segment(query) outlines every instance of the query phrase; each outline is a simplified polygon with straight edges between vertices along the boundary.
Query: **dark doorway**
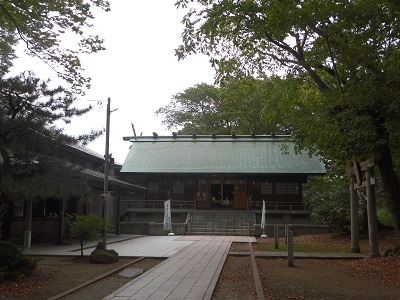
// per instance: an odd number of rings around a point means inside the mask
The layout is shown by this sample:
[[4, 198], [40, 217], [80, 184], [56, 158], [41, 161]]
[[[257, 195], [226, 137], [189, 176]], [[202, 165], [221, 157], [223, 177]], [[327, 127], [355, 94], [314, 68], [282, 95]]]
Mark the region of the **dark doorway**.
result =
[[223, 184], [217, 183], [219, 184], [211, 184], [211, 206], [214, 207], [231, 207], [233, 203], [234, 197], [234, 185], [232, 184]]
[[222, 200], [221, 189], [221, 185], [219, 184], [211, 184], [211, 198], [214, 200]]
[[234, 200], [234, 185], [232, 184], [223, 184], [223, 199], [226, 200], [230, 200], [230, 201]]

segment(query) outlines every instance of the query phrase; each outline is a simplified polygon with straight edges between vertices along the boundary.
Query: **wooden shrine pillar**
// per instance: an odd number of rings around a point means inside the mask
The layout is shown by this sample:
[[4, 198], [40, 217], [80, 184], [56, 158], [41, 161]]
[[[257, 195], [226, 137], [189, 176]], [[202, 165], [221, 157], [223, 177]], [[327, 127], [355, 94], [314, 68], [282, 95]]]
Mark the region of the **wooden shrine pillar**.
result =
[[[376, 207], [375, 186], [374, 169], [375, 161], [380, 158], [375, 156], [370, 159], [363, 162], [359, 165], [354, 161], [352, 167], [347, 171], [350, 178], [350, 187], [351, 209], [351, 236], [352, 252], [355, 253], [360, 252], [359, 244], [358, 221], [358, 196], [356, 190], [360, 188], [366, 188], [367, 202], [368, 227], [370, 251], [370, 257], [379, 257], [377, 210]], [[361, 171], [365, 175], [363, 179]]]
[[367, 164], [360, 169], [365, 172], [365, 183], [367, 199], [367, 207], [368, 225], [368, 229], [370, 250], [370, 254], [369, 254], [371, 258], [380, 256], [379, 255], [378, 234], [376, 201], [375, 192], [375, 183], [373, 161], [372, 164]]
[[350, 209], [351, 215], [351, 247], [352, 253], [360, 253], [359, 236], [359, 232], [358, 211], [358, 197], [356, 189], [354, 187], [356, 183], [356, 177], [353, 172], [352, 174], [349, 174], [350, 178], [350, 205], [351, 211]]

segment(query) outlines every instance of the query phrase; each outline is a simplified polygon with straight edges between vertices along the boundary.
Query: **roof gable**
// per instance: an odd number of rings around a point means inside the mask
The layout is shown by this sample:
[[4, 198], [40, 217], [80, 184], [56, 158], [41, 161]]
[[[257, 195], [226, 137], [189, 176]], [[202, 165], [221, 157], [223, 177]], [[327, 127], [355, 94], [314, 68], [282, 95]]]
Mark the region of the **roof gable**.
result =
[[[156, 137], [126, 137], [125, 140], [130, 140], [132, 145], [120, 172], [147, 173], [201, 173], [240, 174], [322, 174], [326, 173], [323, 163], [316, 157], [311, 157], [306, 153], [294, 154], [294, 143], [289, 140], [289, 136], [210, 136], [188, 136]], [[284, 146], [287, 146], [287, 150], [284, 154]]]

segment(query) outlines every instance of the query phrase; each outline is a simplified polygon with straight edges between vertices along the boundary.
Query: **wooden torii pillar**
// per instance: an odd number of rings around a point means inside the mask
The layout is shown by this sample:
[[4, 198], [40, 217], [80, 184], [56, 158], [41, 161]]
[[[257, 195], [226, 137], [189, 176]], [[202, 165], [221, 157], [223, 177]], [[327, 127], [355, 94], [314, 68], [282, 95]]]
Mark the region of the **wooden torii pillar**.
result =
[[[353, 166], [347, 170], [350, 178], [350, 188], [351, 210], [351, 244], [353, 253], [359, 253], [360, 251], [359, 243], [358, 212], [358, 196], [356, 190], [360, 188], [366, 187], [367, 203], [368, 228], [370, 251], [369, 257], [379, 257], [378, 234], [378, 228], [375, 189], [374, 166], [379, 157], [375, 156], [359, 164], [355, 161], [353, 161]], [[364, 179], [363, 179], [361, 171], [365, 174]]]
[[362, 184], [360, 179], [359, 174], [360, 173], [353, 171], [359, 168], [357, 164], [354, 160], [353, 167], [347, 170], [350, 180], [350, 184], [349, 188], [350, 194], [350, 201], [351, 223], [351, 247], [352, 253], [360, 253], [359, 238], [359, 232], [358, 211], [358, 197], [357, 192], [355, 188], [358, 184]]

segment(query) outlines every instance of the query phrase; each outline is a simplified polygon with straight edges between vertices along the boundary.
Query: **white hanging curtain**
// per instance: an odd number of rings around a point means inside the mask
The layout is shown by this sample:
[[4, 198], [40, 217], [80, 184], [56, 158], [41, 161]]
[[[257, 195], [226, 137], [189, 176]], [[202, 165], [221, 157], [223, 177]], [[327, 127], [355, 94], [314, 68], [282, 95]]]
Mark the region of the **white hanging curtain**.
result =
[[166, 201], [164, 201], [164, 216], [163, 229], [166, 230], [171, 230], [171, 212], [170, 199]]
[[266, 221], [265, 217], [266, 211], [265, 202], [263, 199], [262, 215], [261, 224], [261, 228], [264, 229], [265, 229], [266, 225]]

